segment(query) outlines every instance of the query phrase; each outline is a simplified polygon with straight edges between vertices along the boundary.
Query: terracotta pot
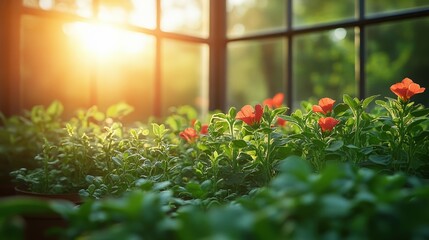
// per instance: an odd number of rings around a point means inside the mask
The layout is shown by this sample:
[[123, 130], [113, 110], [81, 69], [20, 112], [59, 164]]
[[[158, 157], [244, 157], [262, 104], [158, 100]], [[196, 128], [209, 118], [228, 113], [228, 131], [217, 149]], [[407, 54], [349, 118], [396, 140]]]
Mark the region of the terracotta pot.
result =
[[[25, 239], [45, 239], [49, 240], [58, 239], [58, 237], [54, 234], [53, 236], [52, 231], [56, 229], [67, 228], [67, 221], [57, 214], [53, 213], [49, 213], [47, 214], [29, 214], [22, 216], [25, 222], [25, 229], [24, 235]], [[81, 204], [82, 200], [77, 193], [73, 194], [43, 194], [25, 191], [15, 187], [16, 195], [37, 198], [45, 200], [66, 200], [71, 202], [75, 204]]]
[[8, 176], [0, 176], [0, 198], [3, 197], [5, 197], [15, 195], [15, 186], [12, 182], [10, 177]]

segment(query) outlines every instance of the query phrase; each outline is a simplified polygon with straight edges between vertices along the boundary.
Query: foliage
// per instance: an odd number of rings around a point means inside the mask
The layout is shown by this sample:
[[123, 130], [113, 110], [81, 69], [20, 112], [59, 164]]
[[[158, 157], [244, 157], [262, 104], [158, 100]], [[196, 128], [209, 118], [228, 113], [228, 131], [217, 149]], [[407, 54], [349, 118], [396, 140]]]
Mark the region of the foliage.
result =
[[[68, 227], [60, 232], [63, 239], [139, 239], [143, 238], [156, 239], [374, 239], [425, 239], [429, 237], [429, 209], [427, 205], [429, 198], [429, 187], [415, 178], [399, 173], [392, 175], [379, 174], [373, 170], [364, 168], [355, 168], [350, 164], [330, 165], [319, 173], [313, 173], [307, 162], [296, 156], [291, 156], [281, 161], [279, 173], [268, 186], [255, 190], [251, 195], [239, 197], [235, 201], [206, 209], [200, 203], [194, 202], [183, 203], [183, 199], [175, 198], [167, 183], [142, 183], [140, 189], [132, 191], [119, 198], [111, 198], [87, 201], [78, 207], [54, 201], [38, 211], [55, 211], [68, 221]], [[7, 199], [0, 201], [2, 227], [8, 224], [14, 214], [32, 211], [31, 202], [13, 201]], [[33, 206], [41, 205], [39, 201], [34, 200]], [[23, 204], [28, 207], [22, 209]]]
[[124, 111], [125, 105], [115, 105], [108, 109], [106, 114], [99, 111], [94, 107], [87, 110], [78, 112], [75, 117], [71, 119], [67, 122], [59, 121], [53, 132], [52, 136], [39, 133], [44, 142], [41, 146], [41, 150], [33, 156], [32, 167], [28, 167], [24, 165], [10, 173], [14, 180], [22, 190], [30, 191], [40, 193], [56, 194], [76, 192], [83, 188], [87, 188], [86, 176], [90, 174], [106, 171], [106, 165], [110, 163], [111, 152], [116, 151], [115, 146], [111, 146], [111, 136], [114, 135], [110, 129], [113, 129], [121, 123], [115, 123], [113, 117], [119, 118], [129, 111]]
[[[153, 121], [126, 127], [119, 119], [130, 111], [127, 105], [114, 105], [105, 114], [94, 107], [78, 113], [68, 121], [55, 121], [56, 125], [50, 131], [39, 133], [44, 143], [34, 159], [35, 168], [21, 168], [10, 173], [29, 190], [46, 193], [62, 193], [77, 191], [86, 199], [81, 206], [56, 204], [41, 208], [58, 212], [71, 224], [64, 232], [64, 238], [113, 239], [121, 238], [188, 239], [220, 238], [233, 239], [358, 239], [427, 238], [429, 209], [425, 206], [429, 196], [428, 186], [418, 178], [427, 178], [429, 166], [429, 110], [422, 105], [415, 103], [409, 98], [426, 90], [408, 79], [393, 86], [391, 91], [399, 97], [382, 100], [376, 96], [360, 99], [344, 94], [343, 101], [338, 103], [327, 97], [320, 99], [317, 105], [304, 101], [302, 108], [289, 114], [282, 103], [282, 93], [255, 106], [247, 105], [238, 110], [233, 107], [227, 112], [213, 112], [207, 121], [200, 121], [194, 109], [187, 106], [180, 107], [161, 123]], [[12, 213], [0, 221], [2, 229], [20, 229], [13, 222], [22, 211], [10, 209]]]
[[33, 159], [36, 154], [40, 152], [46, 139], [50, 141], [56, 141], [57, 136], [64, 134], [61, 117], [63, 110], [63, 106], [59, 101], [54, 101], [47, 107], [38, 105], [20, 115], [16, 115], [7, 117], [0, 113], [1, 124], [0, 125], [0, 167], [1, 165], [0, 175], [5, 175], [7, 176], [10, 171], [23, 167], [27, 167], [31, 168], [35, 166]]
[[[188, 200], [202, 201], [208, 205], [226, 202], [247, 194], [257, 188], [266, 186], [277, 173], [278, 162], [288, 156], [297, 155], [307, 159], [315, 172], [321, 172], [329, 162], [348, 162], [356, 166], [372, 168], [385, 173], [402, 172], [427, 178], [429, 171], [429, 126], [428, 111], [423, 105], [413, 103], [409, 97], [417, 93], [422, 93], [425, 89], [407, 79], [407, 83], [417, 90], [406, 98], [398, 95], [397, 99], [376, 100], [376, 95], [361, 100], [345, 94], [341, 103], [327, 97], [321, 99], [317, 106], [305, 101], [302, 108], [287, 115], [287, 108], [282, 105], [283, 95], [279, 94], [274, 97], [254, 106], [247, 105], [239, 110], [232, 108], [226, 113], [218, 112], [212, 114], [207, 122], [200, 122], [194, 109], [188, 106], [180, 107], [162, 122], [153, 121], [135, 126], [126, 126], [119, 120], [131, 110], [125, 105], [114, 105], [105, 114], [93, 108], [78, 113], [75, 118], [58, 124], [66, 127], [58, 131], [68, 134], [58, 134], [54, 140], [45, 139], [43, 150], [34, 158], [39, 167], [31, 169], [22, 168], [11, 174], [29, 189], [34, 191], [56, 193], [79, 191], [82, 197], [98, 199], [109, 196], [119, 196], [138, 187], [142, 180], [154, 182], [171, 182], [173, 195]], [[401, 93], [408, 94], [405, 84], [403, 90], [391, 90], [396, 94]]]
[[[319, 105], [313, 105], [312, 110], [309, 103], [304, 103], [304, 111], [297, 110], [289, 115], [281, 116], [293, 125], [294, 131], [288, 137], [288, 145], [292, 148], [293, 152], [309, 160], [315, 171], [320, 171], [329, 161], [350, 162], [357, 165], [373, 168], [388, 173], [401, 172], [422, 177], [428, 177], [429, 141], [429, 110], [422, 105], [415, 103], [409, 99], [404, 100], [400, 95], [397, 99], [376, 100], [377, 96], [372, 96], [361, 100], [344, 94], [342, 103], [330, 106], [330, 111], [324, 112]], [[325, 119], [326, 115], [334, 121], [330, 131], [325, 131], [325, 127], [320, 120]], [[377, 106], [372, 106], [374, 99]]]

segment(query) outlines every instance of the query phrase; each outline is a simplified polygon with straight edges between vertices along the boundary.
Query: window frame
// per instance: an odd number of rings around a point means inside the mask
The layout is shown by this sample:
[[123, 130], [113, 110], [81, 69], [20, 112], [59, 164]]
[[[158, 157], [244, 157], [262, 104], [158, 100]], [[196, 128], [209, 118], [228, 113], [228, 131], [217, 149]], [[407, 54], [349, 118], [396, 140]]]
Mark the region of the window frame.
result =
[[[365, 0], [355, 0], [355, 18], [347, 20], [294, 28], [292, 15], [293, 5], [293, 0], [286, 0], [286, 28], [269, 32], [265, 31], [258, 33], [235, 37], [228, 37], [226, 28], [228, 14], [226, 8], [227, 0], [209, 0], [209, 34], [207, 38], [177, 33], [161, 31], [161, 0], [156, 0], [156, 29], [148, 29], [125, 24], [112, 24], [113, 26], [139, 33], [151, 35], [156, 38], [154, 87], [153, 114], [156, 118], [161, 116], [162, 87], [161, 44], [164, 38], [192, 43], [207, 44], [209, 48], [208, 76], [209, 110], [219, 110], [226, 111], [228, 107], [226, 99], [227, 77], [227, 47], [229, 43], [240, 41], [261, 40], [272, 38], [287, 38], [287, 45], [285, 50], [286, 62], [284, 83], [285, 103], [289, 106], [293, 106], [293, 82], [292, 78], [294, 69], [292, 65], [293, 47], [293, 39], [302, 34], [314, 33], [339, 28], [354, 28], [356, 35], [356, 47], [355, 78], [358, 88], [358, 98], [364, 98], [366, 82], [365, 67], [365, 49], [366, 43], [365, 28], [372, 25], [425, 17], [429, 17], [429, 7], [421, 7], [413, 9], [365, 16]], [[90, 22], [96, 19], [99, 4], [99, 0], [93, 0], [94, 13], [92, 18], [81, 17], [74, 14], [30, 8], [23, 6], [22, 1], [10, 0], [2, 1], [4, 7], [1, 12], [5, 27], [0, 34], [7, 36], [7, 44], [1, 47], [6, 53], [0, 60], [4, 67], [4, 76], [1, 85], [2, 89], [8, 89], [2, 92], [0, 110], [7, 115], [17, 114], [21, 112], [20, 93], [20, 42], [20, 17], [27, 14], [40, 17], [55, 18], [67, 21], [77, 21]], [[92, 93], [92, 103], [96, 104], [95, 93]]]
[[[20, 34], [20, 18], [24, 15], [29, 15], [44, 18], [58, 19], [62, 21], [75, 21], [91, 23], [100, 21], [97, 18], [100, 4], [100, 0], [92, 0], [92, 6], [93, 12], [91, 17], [84, 17], [71, 13], [30, 8], [23, 5], [21, 0], [4, 0], [10, 5], [7, 12], [12, 13], [8, 17], [12, 23], [10, 27], [7, 31], [9, 47], [8, 52], [8, 57], [10, 65], [5, 83], [8, 90], [7, 96], [1, 98], [5, 106], [1, 106], [0, 110], [4, 112], [6, 115], [19, 114], [22, 109], [22, 105], [20, 101]], [[161, 0], [155, 0], [156, 6], [156, 25], [154, 29], [139, 27], [129, 24], [107, 23], [111, 26], [137, 33], [142, 33], [155, 37], [154, 81], [153, 108], [153, 116], [158, 117], [162, 117], [162, 65], [162, 41], [166, 39], [190, 43], [203, 44], [207, 44], [211, 50], [210, 44], [217, 44], [209, 37], [205, 38], [179, 33], [163, 31], [161, 28]], [[94, 70], [90, 78], [90, 105], [97, 105], [96, 83], [98, 77]], [[215, 1], [210, 0], [210, 4]], [[213, 55], [210, 51], [210, 56]]]
[[[355, 45], [357, 55], [355, 65], [355, 80], [357, 84], [357, 94], [360, 99], [365, 98], [366, 80], [365, 68], [366, 60], [366, 47], [365, 29], [370, 26], [380, 24], [398, 21], [421, 18], [422, 17], [429, 17], [429, 7], [420, 7], [412, 9], [395, 11], [386, 13], [379, 13], [368, 16], [366, 15], [365, 4], [366, 0], [355, 0], [355, 17], [351, 19], [320, 24], [298, 27], [293, 27], [293, 0], [286, 0], [286, 9], [284, 9], [286, 16], [286, 25], [285, 29], [269, 31], [263, 31], [242, 36], [236, 37], [226, 38], [225, 42], [225, 46], [232, 42], [255, 40], [260, 40], [284, 37], [287, 39], [286, 56], [286, 63], [284, 84], [285, 102], [287, 106], [294, 106], [293, 99], [293, 63], [292, 58], [294, 53], [293, 48], [293, 39], [297, 36], [304, 34], [315, 33], [338, 28], [354, 28], [356, 37]], [[213, 107], [225, 110], [226, 106], [219, 105]], [[225, 2], [228, 0], [221, 0], [218, 2]], [[222, 81], [228, 82], [227, 78]]]

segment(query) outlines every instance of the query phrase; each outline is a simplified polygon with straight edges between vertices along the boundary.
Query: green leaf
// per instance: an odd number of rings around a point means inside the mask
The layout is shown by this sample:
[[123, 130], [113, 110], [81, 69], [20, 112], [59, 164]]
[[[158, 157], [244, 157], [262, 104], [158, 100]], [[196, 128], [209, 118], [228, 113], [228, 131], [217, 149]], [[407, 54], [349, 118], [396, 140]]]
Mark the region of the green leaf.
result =
[[310, 167], [306, 161], [300, 157], [298, 156], [290, 156], [286, 158], [280, 163], [280, 168], [281, 172], [285, 173], [289, 173], [294, 175], [303, 177], [307, 178], [308, 176], [311, 172]]
[[281, 108], [277, 108], [273, 110], [273, 114], [277, 116], [277, 115], [282, 114], [283, 114], [289, 109], [286, 107], [279, 107]]
[[369, 158], [370, 161], [377, 164], [386, 166], [390, 163], [392, 159], [391, 160], [391, 156], [387, 155], [370, 155]]
[[106, 112], [107, 117], [118, 118], [125, 116], [129, 114], [134, 111], [134, 108], [126, 103], [125, 102], [122, 102], [118, 103], [109, 107]]
[[376, 100], [375, 103], [380, 106], [386, 108], [386, 109], [390, 107], [389, 106], [386, 101], [380, 100]]
[[300, 120], [295, 118], [287, 115], [281, 115], [280, 117], [287, 121], [291, 123], [297, 124], [302, 121]]
[[228, 112], [228, 114], [232, 120], [233, 119], [236, 117], [237, 111], [235, 107], [231, 107]]
[[358, 105], [348, 94], [344, 94], [343, 97], [343, 102], [347, 104], [352, 110], [356, 110], [358, 109]]
[[333, 151], [331, 152], [339, 150], [344, 144], [345, 143], [341, 140], [338, 140], [331, 142], [327, 148], [324, 150], [329, 151]]
[[171, 183], [170, 181], [164, 181], [162, 182], [155, 183], [153, 189], [156, 190], [161, 190], [165, 189], [172, 184]]
[[205, 191], [210, 191], [208, 190], [212, 189], [213, 184], [211, 180], [209, 179], [201, 183], [201, 189]]
[[415, 110], [410, 113], [415, 117], [420, 117], [425, 116], [429, 114], [429, 108], [425, 108], [423, 109]]
[[247, 142], [243, 140], [233, 140], [231, 143], [232, 147], [237, 148], [242, 148], [247, 147]]
[[298, 109], [292, 113], [291, 116], [298, 120], [302, 120], [303, 116], [303, 114], [301, 110]]
[[364, 109], [368, 107], [368, 106], [373, 100], [379, 96], [380, 95], [373, 95], [375, 96], [371, 96], [363, 100], [363, 101], [362, 105]]
[[159, 137], [161, 138], [165, 135], [164, 134], [169, 130], [165, 129], [165, 125], [161, 124], [159, 125], [155, 123], [152, 123], [152, 126], [154, 134]]
[[334, 114], [337, 115], [337, 116], [342, 114], [346, 112], [349, 108], [349, 106], [348, 105], [343, 103], [340, 103], [336, 105], [333, 110]]
[[426, 121], [429, 121], [429, 119], [425, 118], [418, 118], [416, 119], [411, 123], [407, 126], [407, 131], [412, 131], [413, 128], [422, 123]]
[[349, 144], [344, 147], [346, 147], [350, 149], [358, 149], [360, 148], [353, 144]]
[[225, 121], [227, 117], [226, 114], [222, 113], [215, 113], [217, 114], [213, 114], [210, 122], [214, 122], [212, 121], [217, 120]]
[[326, 195], [321, 198], [321, 204], [320, 215], [323, 216], [331, 218], [336, 218], [346, 216], [349, 212], [352, 206], [351, 202], [345, 198], [339, 195], [329, 194], [330, 195]]
[[198, 183], [192, 182], [191, 182], [186, 185], [186, 190], [194, 197], [199, 198], [204, 196], [205, 192]]
[[59, 117], [62, 113], [64, 108], [60, 101], [53, 101], [47, 109], [46, 112], [51, 116], [55, 117]]
[[122, 166], [122, 160], [117, 157], [112, 157], [113, 162], [118, 166]]
[[135, 184], [138, 187], [143, 190], [147, 190], [147, 191], [151, 190], [154, 184], [153, 183], [153, 182], [147, 179], [140, 178], [142, 179], [138, 179]]

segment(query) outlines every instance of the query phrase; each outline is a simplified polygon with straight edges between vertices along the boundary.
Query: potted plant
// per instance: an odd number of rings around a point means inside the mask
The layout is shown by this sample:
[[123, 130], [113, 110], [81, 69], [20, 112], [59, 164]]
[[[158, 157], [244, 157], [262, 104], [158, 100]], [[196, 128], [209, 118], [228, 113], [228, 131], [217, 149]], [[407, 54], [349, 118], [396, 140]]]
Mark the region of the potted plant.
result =
[[0, 177], [2, 184], [6, 185], [6, 191], [11, 193], [11, 187], [7, 187], [10, 179], [9, 173], [22, 167], [30, 169], [38, 166], [33, 157], [42, 149], [45, 139], [55, 142], [60, 136], [64, 134], [61, 116], [63, 111], [63, 107], [61, 103], [57, 101], [53, 101], [48, 107], [38, 105], [20, 115], [15, 115], [7, 117], [0, 112], [0, 167]]
[[[114, 105], [108, 109], [106, 114], [101, 112], [95, 107], [77, 112], [76, 116], [66, 122], [63, 122], [64, 127], [60, 130], [66, 134], [57, 134], [55, 138], [40, 133], [44, 141], [40, 151], [35, 156], [33, 162], [35, 166], [30, 168], [22, 167], [10, 173], [16, 185], [15, 189], [18, 196], [28, 197], [46, 201], [59, 200], [71, 202], [74, 205], [83, 203], [83, 199], [79, 194], [79, 189], [86, 189], [88, 186], [87, 176], [101, 173], [105, 171], [105, 167], [111, 160], [109, 155], [105, 155], [99, 154], [110, 148], [109, 152], [115, 152], [117, 146], [112, 142], [106, 145], [101, 144], [106, 135], [110, 133], [104, 130], [110, 126], [115, 124], [115, 117], [119, 118], [130, 111], [125, 111], [127, 106], [122, 105]], [[42, 236], [46, 237], [45, 233], [52, 227], [65, 227], [67, 224], [58, 213], [50, 214], [40, 213], [40, 214], [25, 215], [24, 219], [27, 225], [26, 234], [30, 236]]]
[[[414, 83], [411, 79], [406, 78], [399, 83], [392, 85], [391, 89], [393, 93], [397, 95], [397, 99], [387, 97], [386, 100], [376, 100], [377, 96], [371, 96], [361, 100], [345, 94], [342, 103], [338, 103], [334, 100], [326, 97], [319, 100], [319, 105], [304, 104], [304, 111], [298, 110], [284, 117], [291, 123], [293, 131], [288, 137], [288, 143], [293, 152], [308, 160], [316, 171], [322, 170], [328, 162], [350, 162], [361, 167], [371, 168], [386, 173], [404, 172], [410, 175], [415, 175], [427, 179], [429, 172], [429, 127], [429, 109], [410, 100], [413, 95], [424, 92], [425, 89]], [[371, 105], [374, 101], [376, 105]]]

